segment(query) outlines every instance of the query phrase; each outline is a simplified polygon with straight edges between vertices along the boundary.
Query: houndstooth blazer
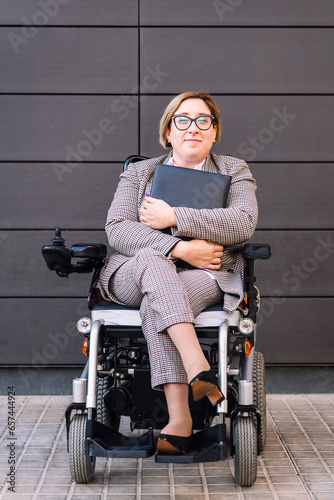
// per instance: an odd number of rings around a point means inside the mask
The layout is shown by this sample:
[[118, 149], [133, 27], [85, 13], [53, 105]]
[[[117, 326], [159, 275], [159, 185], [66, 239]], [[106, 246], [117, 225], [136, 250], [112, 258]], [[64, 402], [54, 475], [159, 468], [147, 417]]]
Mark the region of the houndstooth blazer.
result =
[[225, 299], [224, 308], [229, 311], [235, 309], [243, 298], [242, 272], [244, 267], [242, 252], [243, 244], [253, 235], [257, 223], [258, 211], [255, 193], [256, 183], [246, 163], [242, 160], [233, 157], [210, 154], [204, 163], [203, 170], [230, 175], [232, 179], [226, 208], [208, 209], [198, 209], [179, 207], [174, 207], [177, 226], [172, 228], [172, 234], [168, 235], [158, 230], [152, 229], [140, 222], [139, 211], [145, 198], [145, 193], [149, 194], [156, 163], [167, 163], [172, 154], [130, 164], [127, 170], [121, 174], [119, 184], [107, 216], [106, 231], [112, 252], [101, 272], [99, 285], [103, 298], [120, 303], [109, 291], [108, 284], [111, 275], [128, 259], [134, 256], [141, 248], [152, 247], [167, 256], [182, 236], [208, 240], [223, 245], [224, 249], [221, 269], [217, 271], [210, 271], [215, 277], [221, 289], [230, 296]]

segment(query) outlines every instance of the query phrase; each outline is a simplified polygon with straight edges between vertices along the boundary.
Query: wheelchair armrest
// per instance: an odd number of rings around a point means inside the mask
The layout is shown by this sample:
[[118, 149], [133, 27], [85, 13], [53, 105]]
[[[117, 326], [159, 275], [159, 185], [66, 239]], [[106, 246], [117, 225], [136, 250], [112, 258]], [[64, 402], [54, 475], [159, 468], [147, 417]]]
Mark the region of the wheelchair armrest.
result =
[[269, 244], [255, 243], [248, 243], [244, 245], [243, 250], [243, 255], [244, 259], [248, 260], [265, 259], [269, 259], [271, 256], [271, 249]]
[[259, 309], [259, 291], [255, 286], [256, 278], [254, 274], [254, 261], [258, 259], [269, 259], [271, 255], [270, 244], [252, 243], [244, 244], [243, 252], [243, 256], [245, 260], [245, 273], [244, 277], [245, 291], [245, 302], [248, 310], [247, 315], [256, 324], [256, 316]]
[[[70, 251], [65, 245], [65, 241], [61, 236], [61, 228], [55, 228], [55, 237], [52, 241], [52, 245], [44, 245], [42, 248], [42, 253], [47, 266], [51, 270], [56, 271], [57, 275], [61, 277], [68, 277], [69, 274], [74, 273], [89, 273], [94, 270], [101, 269], [104, 260], [107, 254], [107, 247], [103, 244], [76, 244], [72, 246]], [[72, 257], [82, 259], [73, 264], [72, 263]]]
[[77, 243], [72, 246], [70, 252], [72, 257], [88, 259], [102, 260], [106, 257], [107, 253], [107, 249], [106, 245], [102, 244], [89, 244]]

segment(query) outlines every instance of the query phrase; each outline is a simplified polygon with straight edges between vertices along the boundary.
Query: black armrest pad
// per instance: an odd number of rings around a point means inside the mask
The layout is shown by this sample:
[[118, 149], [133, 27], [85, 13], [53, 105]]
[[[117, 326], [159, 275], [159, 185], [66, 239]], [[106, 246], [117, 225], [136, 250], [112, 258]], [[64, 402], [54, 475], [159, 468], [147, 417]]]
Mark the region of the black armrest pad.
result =
[[105, 258], [107, 254], [107, 248], [105, 244], [89, 244], [80, 243], [74, 244], [71, 248], [71, 256], [73, 257], [84, 258], [101, 259], [101, 260]]
[[246, 259], [254, 260], [259, 259], [269, 259], [271, 256], [271, 251], [270, 246], [269, 244], [253, 243], [249, 243], [244, 245], [243, 250], [243, 257]]

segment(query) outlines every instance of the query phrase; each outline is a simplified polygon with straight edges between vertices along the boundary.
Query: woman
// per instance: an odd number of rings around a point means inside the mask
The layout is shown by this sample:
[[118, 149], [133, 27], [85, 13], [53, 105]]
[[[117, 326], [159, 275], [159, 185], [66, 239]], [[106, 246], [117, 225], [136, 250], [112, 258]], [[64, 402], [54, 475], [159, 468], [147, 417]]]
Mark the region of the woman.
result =
[[[220, 139], [220, 113], [211, 95], [199, 92], [186, 92], [175, 97], [166, 108], [160, 123], [160, 143], [165, 147], [172, 146], [172, 151], [167, 155], [133, 164], [120, 177], [120, 181], [107, 217], [106, 230], [113, 253], [101, 273], [100, 286], [104, 298], [132, 307], [140, 307], [143, 334], [146, 338], [150, 357], [152, 387], [165, 391], [170, 420], [158, 438], [157, 450], [169, 453], [185, 453], [191, 444], [192, 420], [188, 404], [188, 386], [195, 402], [206, 396], [216, 405], [225, 398], [217, 386], [217, 379], [211, 370], [198, 341], [194, 328], [195, 318], [204, 308], [223, 302], [226, 312], [237, 308], [243, 297], [242, 271], [243, 267], [242, 244], [252, 236], [257, 220], [256, 184], [245, 162], [228, 156], [218, 156], [210, 153], [213, 143]], [[192, 169], [198, 169], [230, 175], [232, 179], [226, 208], [200, 210], [181, 207], [172, 207], [163, 201], [149, 196], [156, 163], [164, 163]], [[178, 267], [178, 258], [189, 263], [195, 269], [187, 270]], [[171, 227], [171, 234], [161, 231]], [[192, 238], [187, 242], [182, 237]]]

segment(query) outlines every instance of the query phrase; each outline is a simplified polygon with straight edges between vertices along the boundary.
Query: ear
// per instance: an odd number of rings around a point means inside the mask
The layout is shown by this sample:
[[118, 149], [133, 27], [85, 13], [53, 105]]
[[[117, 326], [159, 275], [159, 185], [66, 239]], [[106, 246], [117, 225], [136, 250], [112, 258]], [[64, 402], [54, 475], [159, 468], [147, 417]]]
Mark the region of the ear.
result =
[[217, 131], [217, 126], [215, 125], [213, 126], [214, 134], [214, 143], [216, 141]]

